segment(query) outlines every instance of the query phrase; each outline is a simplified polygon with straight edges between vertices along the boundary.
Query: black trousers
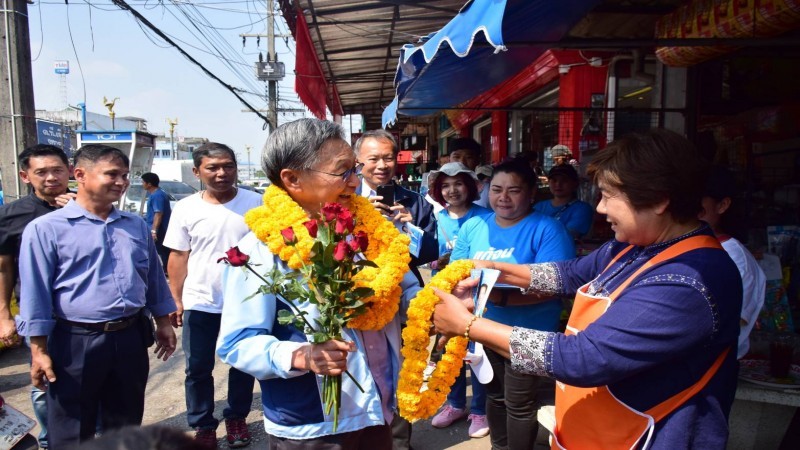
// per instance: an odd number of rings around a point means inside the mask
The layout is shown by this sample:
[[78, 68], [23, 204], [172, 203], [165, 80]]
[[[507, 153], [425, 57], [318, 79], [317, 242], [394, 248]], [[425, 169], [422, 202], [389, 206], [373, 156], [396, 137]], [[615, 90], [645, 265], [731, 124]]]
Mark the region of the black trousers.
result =
[[538, 376], [521, 373], [512, 369], [510, 360], [487, 348], [486, 355], [494, 371], [494, 378], [485, 386], [487, 399], [486, 412], [490, 430], [490, 437], [493, 450], [530, 450], [534, 449], [538, 428], [537, 416], [539, 405], [537, 394], [538, 388], [544, 378]]
[[93, 331], [59, 322], [48, 340], [48, 351], [52, 360], [56, 378], [55, 382], [50, 383], [47, 391], [49, 447], [58, 450], [94, 437], [98, 418], [98, 409], [102, 408], [101, 424], [104, 431], [131, 425], [140, 425], [143, 417], [145, 388], [149, 371], [149, 360], [144, 341], [142, 328], [135, 323], [124, 330], [112, 332]]
[[332, 435], [323, 436], [319, 438], [304, 440], [289, 439], [268, 435], [268, 442], [267, 449], [272, 450], [306, 450], [310, 449], [321, 450], [390, 450], [392, 446], [391, 428], [388, 424], [364, 428], [360, 430]]

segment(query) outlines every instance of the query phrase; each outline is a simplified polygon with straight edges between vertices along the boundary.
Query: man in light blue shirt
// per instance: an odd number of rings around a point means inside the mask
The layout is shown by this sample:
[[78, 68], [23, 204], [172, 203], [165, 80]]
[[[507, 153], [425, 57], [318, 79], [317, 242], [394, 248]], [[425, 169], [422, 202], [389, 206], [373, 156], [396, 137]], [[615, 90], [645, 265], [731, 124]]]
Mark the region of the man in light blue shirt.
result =
[[[98, 419], [98, 410], [102, 408], [102, 429], [107, 430], [141, 423], [144, 406], [144, 392], [149, 370], [147, 347], [153, 343], [152, 326], [144, 311], [154, 315], [157, 326], [155, 334], [157, 356], [166, 360], [175, 350], [176, 338], [169, 321], [169, 314], [176, 309], [146, 223], [140, 217], [118, 210], [113, 206], [128, 186], [129, 159], [120, 150], [102, 145], [83, 146], [76, 154], [74, 174], [79, 186], [77, 197], [63, 208], [34, 220], [23, 232], [19, 264], [21, 284], [21, 311], [17, 319], [18, 333], [31, 338], [31, 376], [33, 385], [42, 388], [48, 383], [48, 418], [51, 447], [60, 448], [93, 438]], [[81, 236], [77, 240], [64, 236]]]

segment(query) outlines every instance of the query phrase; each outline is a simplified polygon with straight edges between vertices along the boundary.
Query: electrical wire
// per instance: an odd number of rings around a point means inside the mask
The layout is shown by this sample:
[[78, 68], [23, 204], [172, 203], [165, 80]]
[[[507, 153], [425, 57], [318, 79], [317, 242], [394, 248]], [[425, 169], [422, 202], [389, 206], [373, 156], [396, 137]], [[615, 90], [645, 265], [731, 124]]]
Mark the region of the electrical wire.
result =
[[41, 54], [41, 53], [43, 46], [44, 37], [43, 32], [43, 21], [42, 16], [41, 1], [38, 5], [39, 12], [40, 34], [40, 46], [37, 52], [36, 57], [32, 58], [32, 62], [33, 62], [37, 61]]
[[235, 96], [249, 109], [265, 122], [264, 130], [269, 123], [269, 119], [258, 111], [258, 110], [247, 102], [233, 87], [222, 80], [184, 50], [167, 36], [163, 32], [137, 11], [132, 8], [128, 3], [123, 0], [112, 0], [115, 5], [124, 10], [128, 11], [139, 21], [149, 28], [163, 39], [174, 47], [185, 57], [200, 68], [205, 73], [231, 92]]
[[89, 23], [90, 33], [92, 45], [92, 52], [94, 52], [95, 48], [94, 32], [93, 27], [92, 13], [92, 9], [90, 7], [89, 9]]
[[[206, 48], [214, 51], [223, 58], [223, 62], [239, 79], [242, 83], [252, 90], [257, 90], [253, 82], [252, 74], [242, 72], [242, 69], [236, 67], [229, 63], [230, 60], [241, 57], [230, 45], [227, 41], [222, 38], [217, 31], [212, 30], [210, 34], [206, 34], [197, 23], [208, 23], [207, 19], [197, 10], [189, 8], [179, 7], [178, 9], [189, 22], [189, 23], [197, 32], [192, 31], [185, 23], [182, 23], [186, 29], [196, 37], [201, 42], [205, 41]], [[177, 5], [180, 3], [173, 0], [173, 4]], [[174, 16], [174, 12], [170, 11]]]
[[81, 77], [83, 92], [83, 100], [84, 106], [86, 103], [86, 85], [83, 71], [79, 56], [78, 55], [74, 40], [72, 31], [69, 10], [70, 12], [70, 6], [67, 2], [66, 14], [67, 24], [71, 43], [74, 55], [78, 64], [79, 72]]
[[[162, 34], [170, 38], [196, 50], [212, 56], [221, 61], [231, 72], [235, 76], [243, 82], [246, 88], [240, 88], [226, 85], [220, 78], [216, 80], [236, 93], [255, 98], [260, 102], [267, 102], [265, 96], [255, 84], [251, 72], [244, 69], [252, 68], [252, 63], [245, 62], [239, 53], [219, 34], [219, 30], [228, 30], [229, 28], [215, 26], [196, 8], [204, 5], [196, 2], [190, 3], [179, 0], [174, 0], [170, 3], [159, 2], [151, 6], [148, 0], [141, 4], [149, 11], [155, 10], [161, 5], [162, 19], [167, 13], [180, 23], [205, 49], [181, 39], [174, 35], [148, 26], [140, 20], [136, 20], [136, 24], [142, 31], [146, 38], [158, 47], [163, 48], [175, 47], [181, 50], [175, 43], [165, 39]], [[255, 0], [243, 2], [250, 12], [250, 22], [246, 25], [233, 28], [239, 28], [257, 23], [253, 18], [253, 10], [260, 14]], [[97, 6], [103, 3], [84, 1], [86, 5], [104, 11], [119, 11], [123, 12], [127, 9], [114, 2], [121, 9], [107, 9]], [[279, 30], [283, 27], [288, 35], [288, 28], [283, 21], [275, 20], [275, 26]], [[279, 101], [303, 105], [299, 100], [278, 98]], [[286, 45], [287, 52], [294, 54], [290, 46]], [[205, 69], [200, 62], [192, 61], [202, 69]], [[290, 93], [293, 89], [284, 87]], [[163, 46], [162, 41], [168, 44]], [[277, 54], [286, 54], [285, 51]], [[129, 8], [131, 4], [125, 3]], [[179, 19], [179, 15], [185, 19]], [[132, 8], [127, 10], [133, 12]]]

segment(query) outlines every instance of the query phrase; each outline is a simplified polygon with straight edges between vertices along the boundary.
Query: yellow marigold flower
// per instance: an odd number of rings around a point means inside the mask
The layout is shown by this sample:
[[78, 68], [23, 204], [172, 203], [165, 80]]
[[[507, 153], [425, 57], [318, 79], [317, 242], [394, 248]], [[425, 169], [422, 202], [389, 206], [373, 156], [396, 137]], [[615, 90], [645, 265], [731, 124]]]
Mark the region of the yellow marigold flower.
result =
[[[363, 197], [352, 196], [350, 209], [356, 219], [355, 232], [362, 231], [368, 235], [369, 244], [365, 256], [376, 264], [378, 268], [365, 268], [354, 278], [360, 286], [372, 287], [376, 295], [363, 300], [369, 307], [364, 315], [350, 319], [348, 327], [363, 330], [374, 330], [381, 329], [393, 319], [399, 308], [401, 291], [399, 285], [408, 269], [408, 265], [411, 259], [408, 249], [410, 242], [408, 236], [399, 232], [392, 223], [387, 220]], [[291, 268], [297, 270], [310, 261], [313, 241], [303, 223], [309, 219], [308, 215], [284, 190], [272, 184], [264, 193], [262, 206], [252, 209], [245, 214], [245, 222], [259, 240], [265, 244], [273, 254], [277, 256]], [[299, 242], [293, 247], [287, 246], [279, 231], [291, 226]]]
[[468, 277], [473, 265], [469, 260], [460, 260], [451, 263], [434, 277], [417, 295], [412, 301], [407, 312], [408, 319], [406, 327], [402, 334], [404, 344], [401, 353], [405, 357], [401, 369], [397, 392], [397, 400], [401, 416], [412, 422], [432, 416], [444, 401], [461, 368], [466, 351], [467, 340], [462, 337], [450, 338], [445, 348], [446, 352], [436, 367], [428, 382], [428, 390], [420, 392], [423, 382], [422, 373], [427, 365], [428, 354], [427, 349], [430, 339], [428, 332], [431, 325], [430, 318], [438, 298], [433, 292], [433, 286], [449, 293], [458, 282]]

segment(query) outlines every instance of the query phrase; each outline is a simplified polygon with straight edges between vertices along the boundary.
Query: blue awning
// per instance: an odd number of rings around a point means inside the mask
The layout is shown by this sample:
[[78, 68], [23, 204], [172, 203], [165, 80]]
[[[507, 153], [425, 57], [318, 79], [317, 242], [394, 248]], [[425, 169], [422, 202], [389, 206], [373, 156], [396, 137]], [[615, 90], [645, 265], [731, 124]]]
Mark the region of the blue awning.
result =
[[440, 30], [426, 37], [419, 46], [408, 44], [402, 47], [395, 79], [396, 95], [394, 101], [383, 111], [382, 122], [385, 127], [395, 122], [397, 113], [412, 116], [426, 115], [455, 106], [476, 96], [511, 77], [536, 59], [548, 47], [525, 44], [533, 42], [556, 42], [602, 0], [475, 0], [467, 3], [458, 14]]

